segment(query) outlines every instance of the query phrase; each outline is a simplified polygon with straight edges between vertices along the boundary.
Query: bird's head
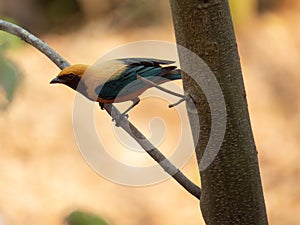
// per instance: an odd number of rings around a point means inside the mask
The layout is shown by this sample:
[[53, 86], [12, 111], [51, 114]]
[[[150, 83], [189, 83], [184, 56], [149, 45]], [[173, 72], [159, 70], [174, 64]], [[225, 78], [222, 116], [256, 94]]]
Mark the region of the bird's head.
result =
[[67, 85], [68, 86], [75, 90], [76, 90], [83, 74], [85, 73], [88, 68], [88, 66], [83, 64], [75, 64], [64, 69], [52, 80], [51, 80], [50, 84], [55, 84], [55, 83]]

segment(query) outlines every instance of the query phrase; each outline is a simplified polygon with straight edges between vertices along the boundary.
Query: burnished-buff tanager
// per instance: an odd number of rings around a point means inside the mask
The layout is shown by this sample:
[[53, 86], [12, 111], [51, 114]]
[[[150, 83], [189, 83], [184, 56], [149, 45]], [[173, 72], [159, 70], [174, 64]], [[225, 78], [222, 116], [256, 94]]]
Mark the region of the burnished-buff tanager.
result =
[[131, 100], [134, 104], [125, 112], [127, 112], [139, 102], [139, 95], [152, 86], [146, 82], [138, 79], [138, 76], [145, 78], [159, 85], [171, 80], [181, 79], [181, 71], [174, 66], [168, 66], [175, 62], [173, 61], [147, 58], [125, 58], [121, 59], [111, 60], [96, 64], [90, 67], [88, 65], [76, 64], [63, 69], [50, 83], [58, 83], [66, 85], [82, 94], [89, 99], [93, 101], [99, 102], [100, 106], [106, 103], [122, 102]]

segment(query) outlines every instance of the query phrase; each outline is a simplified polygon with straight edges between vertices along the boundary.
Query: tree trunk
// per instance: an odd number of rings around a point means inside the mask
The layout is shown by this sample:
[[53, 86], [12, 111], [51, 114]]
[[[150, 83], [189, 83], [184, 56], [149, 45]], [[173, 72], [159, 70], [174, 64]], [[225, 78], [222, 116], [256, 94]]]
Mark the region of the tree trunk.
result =
[[[207, 85], [200, 88], [195, 81], [187, 75], [183, 75], [184, 88], [192, 97], [196, 106], [199, 117], [189, 111], [189, 117], [196, 147], [197, 158], [201, 177], [202, 191], [200, 202], [201, 211], [207, 225], [258, 224], [268, 224], [262, 188], [258, 164], [257, 152], [253, 137], [248, 111], [246, 98], [236, 41], [227, 0], [170, 0], [177, 43], [190, 50], [203, 59], [212, 71], [221, 89], [225, 100], [224, 115], [219, 115], [215, 118], [225, 117], [224, 134], [219, 148], [215, 144], [213, 151], [217, 153], [212, 162], [207, 164], [203, 163], [203, 157], [212, 156], [206, 152], [211, 133], [216, 128], [223, 127], [214, 121], [214, 113], [211, 107], [223, 101], [210, 102], [204, 90]], [[182, 69], [190, 67], [192, 60], [187, 59], [185, 54], [179, 49], [179, 56]], [[199, 123], [200, 127], [193, 125]], [[195, 137], [199, 136], [199, 142]]]

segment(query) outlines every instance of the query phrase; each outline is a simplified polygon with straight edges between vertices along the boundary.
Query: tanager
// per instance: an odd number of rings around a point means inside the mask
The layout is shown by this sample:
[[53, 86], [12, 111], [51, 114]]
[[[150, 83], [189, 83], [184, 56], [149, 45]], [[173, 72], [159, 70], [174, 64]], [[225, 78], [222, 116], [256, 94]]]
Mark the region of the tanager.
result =
[[127, 109], [123, 114], [126, 113], [136, 105], [140, 101], [139, 97], [144, 91], [153, 86], [148, 83], [139, 79], [138, 76], [145, 78], [158, 85], [173, 80], [181, 79], [181, 71], [175, 66], [169, 66], [175, 62], [173, 61], [148, 58], [124, 58], [120, 59], [110, 60], [90, 66], [82, 64], [74, 64], [62, 70], [50, 83], [52, 84], [57, 83], [66, 85], [80, 93], [89, 99], [98, 102], [102, 108], [104, 104], [109, 103], [129, 101], [129, 100], [133, 102], [132, 106]]

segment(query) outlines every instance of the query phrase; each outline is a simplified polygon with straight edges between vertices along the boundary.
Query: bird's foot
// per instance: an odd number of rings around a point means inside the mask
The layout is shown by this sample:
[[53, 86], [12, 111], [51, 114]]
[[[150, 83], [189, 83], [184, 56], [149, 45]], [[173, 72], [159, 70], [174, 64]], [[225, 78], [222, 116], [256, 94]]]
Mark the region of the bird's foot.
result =
[[170, 108], [174, 107], [185, 101], [190, 100], [191, 100], [191, 97], [187, 94], [185, 95], [178, 101], [174, 103], [169, 105], [169, 109]]
[[104, 103], [100, 103], [99, 101], [99, 105], [102, 111], [103, 109], [104, 111]]
[[115, 122], [115, 126], [118, 127], [120, 126], [120, 122], [124, 119], [128, 119], [129, 117], [129, 115], [125, 113], [123, 113], [118, 116], [112, 119], [113, 122]]
[[119, 126], [119, 124], [121, 120], [125, 118], [125, 119], [129, 119], [127, 118], [129, 117], [127, 113], [137, 105], [140, 101], [140, 99], [138, 98], [130, 100], [134, 103], [128, 108], [119, 116], [117, 117], [119, 118], [115, 118], [112, 120], [116, 122], [115, 126], [116, 125], [118, 128]]

